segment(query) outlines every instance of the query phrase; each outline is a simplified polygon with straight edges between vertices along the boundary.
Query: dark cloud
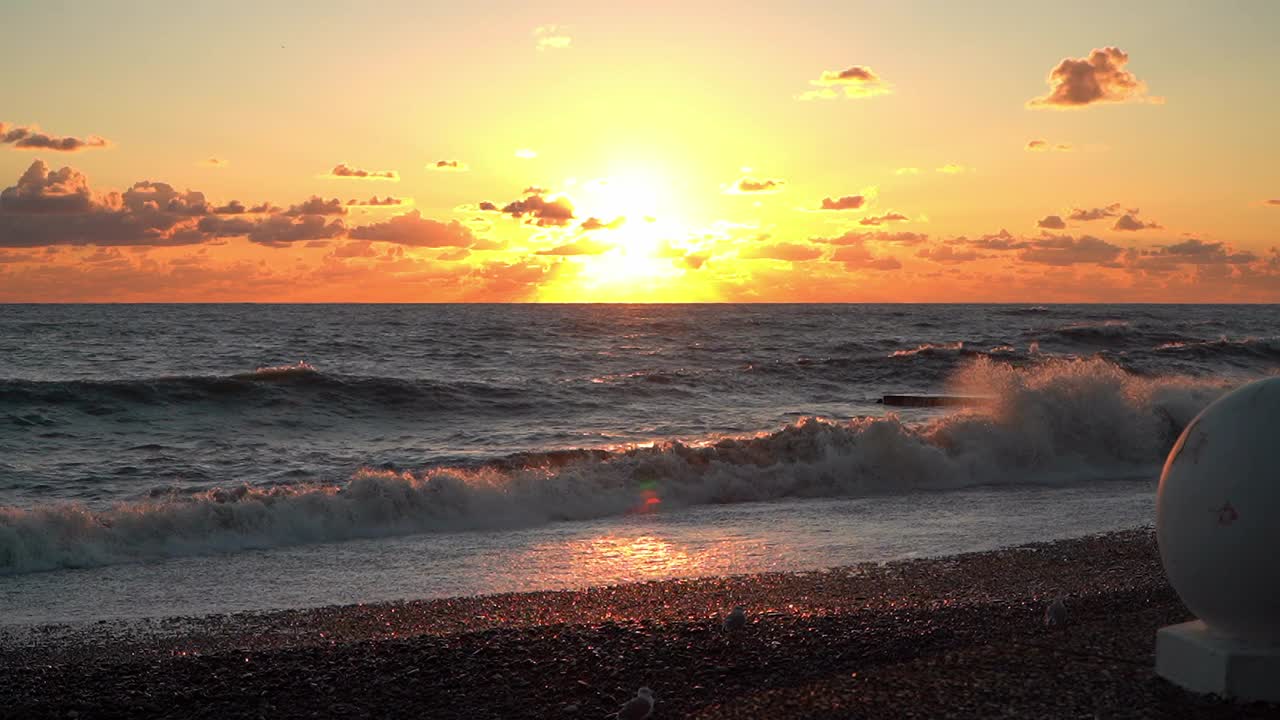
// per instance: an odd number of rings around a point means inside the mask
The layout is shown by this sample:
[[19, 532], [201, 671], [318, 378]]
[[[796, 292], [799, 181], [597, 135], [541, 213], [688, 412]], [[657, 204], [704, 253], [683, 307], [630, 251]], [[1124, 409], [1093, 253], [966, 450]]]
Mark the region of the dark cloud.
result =
[[1070, 152], [1074, 148], [1069, 144], [1062, 143], [1056, 144], [1052, 144], [1046, 140], [1039, 139], [1029, 141], [1025, 147], [1026, 150], [1034, 152], [1047, 152], [1051, 151], [1060, 152]]
[[1207, 242], [1197, 239], [1189, 239], [1178, 243], [1142, 250], [1132, 250], [1126, 255], [1130, 265], [1138, 269], [1155, 272], [1170, 271], [1182, 265], [1215, 266], [1248, 265], [1261, 260], [1256, 254], [1248, 251], [1236, 252], [1229, 248], [1223, 242]]
[[17, 126], [0, 122], [0, 144], [10, 144], [19, 149], [47, 150], [59, 152], [74, 152], [90, 148], [103, 148], [111, 146], [108, 141], [98, 136], [89, 136], [85, 138], [51, 136], [41, 131], [35, 126]]
[[866, 202], [866, 197], [862, 195], [854, 195], [852, 196], [845, 196], [834, 199], [830, 197], [824, 198], [821, 204], [822, 210], [833, 210], [837, 211], [848, 210], [854, 210], [862, 208]]
[[981, 250], [1000, 251], [1018, 250], [1032, 247], [1029, 242], [1018, 239], [1005, 229], [1001, 229], [998, 233], [984, 235], [972, 240], [962, 235], [950, 241], [950, 243], [970, 246]]
[[332, 251], [331, 256], [339, 258], [364, 258], [377, 257], [378, 253], [373, 247], [371, 241], [352, 241], [339, 246]]
[[418, 247], [472, 247], [477, 241], [471, 230], [457, 221], [446, 223], [424, 218], [415, 210], [392, 218], [385, 222], [355, 227], [348, 233], [352, 239], [380, 241]]
[[1128, 54], [1114, 47], [1093, 50], [1087, 58], [1065, 58], [1049, 73], [1047, 81], [1051, 89], [1047, 95], [1029, 100], [1028, 108], [1077, 108], [1096, 103], [1105, 103], [1157, 101], [1145, 96], [1146, 86], [1130, 72], [1124, 69], [1129, 60]]
[[780, 192], [784, 189], [786, 181], [781, 179], [759, 179], [744, 177], [737, 180], [726, 192], [730, 194], [770, 194]]
[[372, 207], [383, 206], [397, 206], [405, 204], [405, 199], [388, 196], [380, 199], [375, 195], [366, 200], [351, 199], [347, 203], [348, 206], [368, 206]]
[[816, 241], [831, 244], [839, 245], [831, 256], [830, 261], [843, 263], [847, 272], [862, 269], [885, 270], [895, 270], [901, 268], [901, 263], [898, 259], [891, 256], [877, 256], [871, 252], [867, 245], [867, 241], [872, 239], [876, 233], [859, 233], [851, 232], [837, 238], [827, 239], [817, 238]]
[[1280, 199], [1270, 199], [1265, 201], [1266, 205], [1276, 206], [1280, 206]]
[[778, 242], [776, 243], [765, 243], [753, 245], [740, 252], [740, 257], [744, 259], [764, 259], [800, 262], [814, 260], [822, 256], [823, 249], [807, 243]]
[[849, 231], [842, 235], [834, 238], [814, 238], [814, 241], [835, 245], [847, 245], [860, 244], [867, 241], [874, 241], [909, 246], [922, 244], [928, 240], [928, 234], [905, 231], [898, 232], [880, 231]]
[[1041, 219], [1037, 223], [1037, 227], [1046, 229], [1057, 230], [1063, 229], [1067, 226], [1065, 222], [1059, 215], [1048, 215]]
[[862, 218], [859, 222], [860, 225], [869, 226], [877, 226], [894, 222], [904, 222], [910, 219], [903, 214], [891, 211], [883, 215], [877, 216], [870, 216]]
[[242, 214], [247, 211], [247, 207], [237, 200], [232, 200], [225, 205], [214, 207], [212, 211], [216, 214], [229, 215]]
[[287, 247], [293, 242], [331, 239], [343, 235], [346, 231], [346, 227], [340, 218], [328, 223], [323, 215], [306, 215], [294, 217], [283, 215], [273, 215], [256, 221], [246, 238], [252, 242], [272, 247]]
[[1114, 262], [1123, 252], [1121, 248], [1096, 237], [1086, 235], [1076, 238], [1066, 235], [1030, 240], [1028, 246], [1019, 253], [1018, 258], [1024, 262], [1060, 266], [1079, 264], [1105, 264]]
[[339, 199], [335, 198], [326, 201], [318, 196], [313, 196], [299, 204], [292, 205], [283, 215], [294, 217], [308, 215], [346, 215], [348, 210]]
[[1124, 231], [1137, 231], [1147, 229], [1162, 229], [1162, 226], [1153, 221], [1143, 221], [1130, 214], [1124, 214], [1116, 220], [1113, 226], [1113, 230]]
[[50, 171], [43, 161], [35, 160], [19, 179], [16, 185], [0, 192], [0, 211], [7, 213], [82, 213], [94, 209], [96, 205], [86, 176], [73, 168], [65, 167], [57, 171]]
[[349, 178], [362, 179], [399, 181], [399, 176], [395, 170], [380, 171], [373, 171], [351, 167], [343, 163], [335, 166], [330, 172], [329, 177], [340, 178]]
[[466, 164], [455, 160], [439, 160], [434, 163], [427, 165], [427, 169], [435, 171], [446, 172], [465, 172], [469, 169]]
[[251, 213], [263, 214], [272, 213], [277, 213], [283, 210], [267, 201], [249, 208], [248, 212]]
[[1121, 206], [1118, 202], [1102, 208], [1092, 208], [1088, 209], [1074, 208], [1067, 218], [1074, 221], [1094, 221], [1116, 216], [1120, 214]]
[[957, 251], [953, 245], [941, 245], [933, 248], [923, 248], [917, 252], [917, 256], [940, 264], [959, 264], [974, 261], [988, 257], [970, 249]]
[[481, 211], [496, 212], [500, 210], [494, 203], [486, 201], [479, 202], [478, 209]]
[[591, 255], [598, 255], [610, 250], [615, 246], [584, 238], [574, 242], [558, 246], [550, 249], [537, 251], [536, 255], [568, 256]]
[[590, 231], [604, 229], [616, 229], [622, 226], [625, 222], [625, 218], [620, 216], [607, 223], [595, 217], [589, 217], [580, 225], [580, 229], [584, 231]]
[[538, 194], [534, 194], [523, 199], [508, 203], [500, 211], [517, 218], [523, 218], [528, 215], [526, 222], [540, 226], [566, 226], [574, 219], [573, 207], [567, 198], [560, 197], [549, 200]]

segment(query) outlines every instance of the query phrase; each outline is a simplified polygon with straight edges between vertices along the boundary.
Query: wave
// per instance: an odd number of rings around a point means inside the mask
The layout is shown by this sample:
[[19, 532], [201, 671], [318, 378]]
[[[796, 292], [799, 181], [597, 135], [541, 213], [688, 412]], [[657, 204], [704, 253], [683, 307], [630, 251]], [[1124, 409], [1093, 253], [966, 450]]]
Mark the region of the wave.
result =
[[[223, 406], [277, 408], [290, 405], [306, 406], [309, 410], [341, 414], [351, 408], [375, 406], [382, 410], [401, 408], [416, 414], [466, 409], [516, 410], [533, 406], [539, 401], [523, 388], [481, 382], [358, 376], [325, 373], [304, 362], [293, 365], [260, 368], [256, 371], [225, 376], [186, 376], [116, 380], [41, 381], [12, 379], [0, 380], [0, 410], [7, 408], [20, 410], [62, 408], [98, 417], [164, 407], [203, 404]], [[28, 415], [10, 415], [18, 419]]]
[[1183, 427], [1230, 384], [1184, 377], [1141, 378], [1102, 360], [1054, 360], [1023, 369], [980, 356], [952, 378], [954, 392], [995, 397], [992, 404], [913, 424], [893, 415], [840, 422], [807, 419], [768, 433], [609, 449], [526, 454], [471, 468], [432, 468], [413, 473], [363, 469], [343, 484], [245, 485], [185, 495], [174, 494], [96, 512], [75, 504], [0, 509], [0, 576], [320, 542], [434, 532], [530, 527], [556, 522], [602, 518], [655, 509], [800, 498], [839, 497], [946, 490], [971, 486], [1032, 483], [1049, 484], [1154, 474]]

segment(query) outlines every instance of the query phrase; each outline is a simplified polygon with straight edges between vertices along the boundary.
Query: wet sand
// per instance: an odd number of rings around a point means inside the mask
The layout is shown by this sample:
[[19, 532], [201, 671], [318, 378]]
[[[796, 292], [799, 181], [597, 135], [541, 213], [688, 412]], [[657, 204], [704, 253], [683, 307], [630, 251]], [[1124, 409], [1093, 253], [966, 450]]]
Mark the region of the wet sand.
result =
[[[1190, 618], [1164, 578], [1150, 529], [982, 553], [813, 572], [665, 581], [592, 589], [121, 623], [0, 629], [0, 718], [601, 718], [645, 684], [658, 699], [654, 718], [1065, 718], [1280, 717], [1280, 706], [1234, 704], [1188, 694], [1154, 676], [1152, 655], [1157, 627]], [[1070, 621], [1062, 630], [1043, 627], [1043, 607], [1057, 594], [1066, 594]], [[725, 632], [718, 617], [737, 604], [746, 606], [750, 622], [741, 632]]]

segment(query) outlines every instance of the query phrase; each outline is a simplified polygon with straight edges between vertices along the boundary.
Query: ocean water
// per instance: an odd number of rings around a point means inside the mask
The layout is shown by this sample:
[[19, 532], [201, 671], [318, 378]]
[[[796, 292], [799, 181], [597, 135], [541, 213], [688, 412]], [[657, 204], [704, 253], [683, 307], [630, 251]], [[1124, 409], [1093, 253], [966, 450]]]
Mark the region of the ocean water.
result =
[[[1273, 306], [640, 305], [142, 305], [0, 306], [0, 624], [233, 611], [560, 587], [706, 574], [805, 569], [974, 550], [1149, 524], [1160, 465], [1184, 425], [1219, 394], [1280, 367], [1280, 308]], [[885, 393], [954, 392], [985, 399], [977, 408], [888, 409], [877, 402]]]

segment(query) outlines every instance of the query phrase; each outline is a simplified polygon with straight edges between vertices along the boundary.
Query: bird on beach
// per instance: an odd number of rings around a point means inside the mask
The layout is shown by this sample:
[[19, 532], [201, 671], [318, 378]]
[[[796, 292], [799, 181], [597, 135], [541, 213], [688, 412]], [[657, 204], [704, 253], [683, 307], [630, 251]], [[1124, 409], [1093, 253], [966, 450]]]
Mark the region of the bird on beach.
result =
[[744, 606], [739, 605], [734, 607], [732, 611], [723, 621], [723, 628], [727, 631], [735, 631], [740, 630], [746, 626], [747, 621]]
[[645, 720], [651, 716], [655, 702], [651, 689], [647, 687], [641, 687], [637, 692], [636, 696], [627, 701], [619, 710], [609, 716], [618, 720]]
[[1064, 597], [1060, 595], [1053, 600], [1046, 608], [1044, 618], [1044, 622], [1047, 627], [1060, 627], [1065, 626], [1067, 619], [1067, 610], [1064, 601]]

